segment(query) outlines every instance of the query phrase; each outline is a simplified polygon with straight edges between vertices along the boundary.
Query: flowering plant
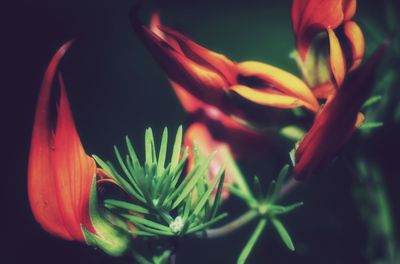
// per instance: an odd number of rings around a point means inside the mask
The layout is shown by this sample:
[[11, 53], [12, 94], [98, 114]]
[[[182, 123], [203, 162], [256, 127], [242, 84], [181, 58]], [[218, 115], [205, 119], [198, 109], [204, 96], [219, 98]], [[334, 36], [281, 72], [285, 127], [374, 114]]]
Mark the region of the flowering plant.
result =
[[[179, 127], [171, 145], [169, 131], [166, 127], [158, 141], [150, 127], [146, 129], [144, 137], [144, 159], [129, 137], [125, 138], [126, 152], [114, 145], [115, 161], [108, 161], [99, 156], [86, 154], [75, 126], [59, 64], [76, 40], [66, 42], [53, 56], [45, 73], [38, 99], [32, 135], [28, 171], [28, 191], [31, 208], [37, 222], [48, 232], [63, 239], [79, 241], [95, 247], [114, 257], [129, 256], [138, 263], [174, 263], [179, 260], [178, 241], [186, 239], [208, 240], [227, 237], [255, 221], [255, 227], [234, 257], [238, 263], [248, 263], [257, 242], [268, 225], [272, 226], [285, 246], [291, 251], [295, 251], [297, 237], [292, 236], [286, 222], [292, 215], [284, 216], [300, 209], [304, 202], [285, 198], [304, 181], [310, 180], [324, 173], [360, 131], [365, 131], [356, 139], [366, 141], [374, 129], [382, 126], [372, 106], [383, 99], [382, 95], [374, 95], [375, 81], [379, 77], [379, 66], [385, 56], [395, 57], [397, 51], [392, 45], [399, 33], [376, 38], [377, 45], [372, 51], [366, 50], [366, 38], [355, 17], [357, 0], [293, 0], [291, 15], [296, 49], [289, 55], [298, 64], [299, 76], [273, 65], [253, 60], [239, 62], [203, 47], [181, 33], [164, 25], [159, 10], [152, 11], [148, 27], [139, 17], [143, 11], [136, 6], [131, 10], [130, 19], [133, 31], [167, 76], [170, 84], [188, 115], [188, 124]], [[259, 159], [278, 147], [287, 152], [283, 165], [269, 184], [263, 183], [265, 179], [250, 175], [240, 163]], [[368, 175], [368, 161], [356, 153], [348, 159], [354, 160], [356, 175]], [[232, 217], [226, 205], [233, 202], [245, 207], [239, 216]], [[374, 167], [372, 183], [379, 182], [379, 192], [383, 192], [379, 169]], [[284, 113], [287, 120], [275, 123], [270, 113]], [[371, 186], [365, 182], [356, 188], [359, 198], [365, 195], [364, 189]], [[392, 248], [385, 256], [387, 261], [395, 261], [396, 255]], [[388, 204], [385, 195], [379, 206]], [[395, 243], [390, 237], [388, 244], [393, 248]], [[367, 212], [366, 219], [373, 219]], [[291, 150], [285, 147], [289, 141]], [[370, 197], [369, 202], [374, 203], [375, 199]]]

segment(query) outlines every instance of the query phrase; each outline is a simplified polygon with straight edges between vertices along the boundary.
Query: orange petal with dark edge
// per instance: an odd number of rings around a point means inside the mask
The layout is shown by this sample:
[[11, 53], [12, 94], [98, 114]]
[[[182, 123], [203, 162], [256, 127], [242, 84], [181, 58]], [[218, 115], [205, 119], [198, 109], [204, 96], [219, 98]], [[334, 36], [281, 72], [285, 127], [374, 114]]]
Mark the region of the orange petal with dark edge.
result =
[[182, 50], [181, 50], [177, 41], [172, 38], [169, 38], [160, 30], [161, 24], [162, 26], [161, 19], [158, 9], [157, 11], [154, 11], [151, 16], [149, 26], [150, 31], [151, 31], [166, 42], [177, 51], [178, 51], [183, 54]]
[[365, 51], [365, 42], [363, 34], [359, 26], [353, 21], [350, 21], [345, 23], [344, 28], [344, 32], [347, 38], [351, 48], [352, 59], [351, 60], [350, 67], [349, 71], [353, 71], [355, 69], [361, 64]]
[[190, 59], [183, 54], [154, 33], [141, 25], [134, 13], [132, 20], [132, 24], [137, 34], [143, 42], [155, 59], [163, 69], [171, 80], [177, 83], [186, 89], [195, 96], [211, 104], [219, 104], [222, 96], [224, 96], [224, 92], [223, 87], [227, 87], [227, 83], [223, 76], [196, 62]]
[[[68, 175], [65, 179], [63, 170], [70, 171], [71, 167], [66, 167], [63, 165], [70, 165], [74, 167], [84, 166], [92, 168], [93, 161], [89, 162], [86, 157], [80, 160], [81, 156], [73, 149], [60, 149], [60, 137], [76, 140], [71, 142], [73, 146], [77, 146], [76, 137], [69, 135], [73, 131], [76, 133], [74, 124], [70, 121], [68, 116], [70, 112], [65, 93], [61, 87], [60, 106], [57, 115], [56, 131], [54, 131], [54, 126], [50, 119], [50, 97], [52, 85], [55, 73], [60, 60], [73, 41], [69, 41], [61, 47], [53, 57], [46, 71], [39, 94], [32, 135], [28, 169], [28, 194], [31, 208], [35, 218], [42, 227], [47, 231], [52, 234], [68, 240], [75, 240], [84, 241], [84, 237], [80, 229], [81, 225], [85, 226], [88, 230], [93, 230], [87, 218], [89, 213], [87, 209], [88, 199], [84, 196], [89, 193], [90, 188], [86, 190], [82, 189], [81, 180], [86, 176], [93, 180], [94, 173], [91, 171], [87, 175]], [[72, 176], [75, 177], [73, 181], [70, 180]], [[61, 144], [66, 145], [67, 141]], [[75, 161], [77, 164], [70, 164]]]
[[165, 33], [169, 38], [175, 40], [179, 45], [182, 51], [188, 58], [201, 65], [208, 68], [212, 71], [217, 72], [226, 79], [227, 82], [232, 84], [236, 82], [235, 76], [236, 76], [235, 68], [235, 64], [225, 56], [221, 54], [214, 52], [203, 47], [194, 42], [190, 39], [182, 34], [174, 30], [164, 26], [161, 26], [161, 31]]
[[47, 69], [41, 86], [37, 104], [33, 128], [29, 158], [28, 173], [28, 189], [29, 199], [32, 211], [35, 218], [46, 231], [53, 234], [66, 239], [73, 239], [64, 224], [64, 221], [61, 215], [55, 194], [55, 189], [48, 186], [55, 186], [55, 179], [53, 172], [51, 157], [52, 149], [52, 134], [51, 125], [49, 121], [49, 101], [52, 84], [56, 69], [60, 60], [68, 49], [72, 42], [70, 41], [62, 46], [53, 57]]
[[336, 1], [332, 0], [294, 0], [292, 6], [292, 20], [293, 28], [295, 33], [297, 49], [302, 60], [304, 60], [312, 40], [318, 33], [329, 27], [334, 29], [342, 23], [344, 18], [343, 8], [343, 4], [341, 0]]
[[335, 33], [332, 29], [328, 28], [327, 31], [329, 39], [330, 51], [330, 64], [333, 76], [334, 76], [337, 85], [339, 88], [342, 84], [345, 77], [346, 71], [346, 64], [344, 55], [339, 41]]
[[[258, 62], [248, 61], [237, 64], [238, 74], [238, 81], [243, 85], [233, 86], [231, 89], [255, 103], [285, 108], [304, 106], [310, 110], [316, 112], [318, 109], [319, 105], [315, 97], [309, 88], [301, 79], [290, 73], [273, 66]], [[258, 89], [252, 89], [244, 86], [250, 86]]]

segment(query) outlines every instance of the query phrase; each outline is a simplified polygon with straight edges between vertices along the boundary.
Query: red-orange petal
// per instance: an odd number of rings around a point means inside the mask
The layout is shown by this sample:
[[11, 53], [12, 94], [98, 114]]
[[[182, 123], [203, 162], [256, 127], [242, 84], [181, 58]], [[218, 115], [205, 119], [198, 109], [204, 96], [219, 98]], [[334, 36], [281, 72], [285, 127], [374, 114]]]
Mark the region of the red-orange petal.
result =
[[313, 88], [312, 91], [315, 97], [318, 98], [322, 99], [326, 99], [332, 96], [333, 96], [336, 91], [336, 87], [332, 82], [328, 81]]
[[52, 163], [56, 186], [55, 189], [64, 222], [72, 237], [84, 240], [81, 229], [81, 225], [92, 232], [94, 232], [90, 222], [89, 211], [89, 199], [90, 191], [96, 172], [96, 166], [94, 160], [85, 153], [78, 134], [76, 130], [74, 122], [67, 97], [64, 83], [60, 74], [60, 98], [57, 122], [56, 128], [53, 139], [52, 154]]
[[351, 19], [355, 14], [356, 12], [356, 8], [357, 4], [356, 0], [343, 0], [343, 4], [344, 20], [347, 21]]
[[344, 17], [342, 0], [334, 1], [336, 0], [294, 0], [292, 6], [292, 23], [295, 34], [297, 47], [300, 57], [304, 60], [310, 45], [310, 43], [316, 34], [328, 28], [334, 29], [343, 22]]
[[342, 88], [338, 90], [334, 97], [329, 99], [317, 116], [312, 127], [300, 143], [295, 155], [296, 163], [294, 168], [294, 172], [296, 179], [301, 180], [306, 178], [316, 172], [324, 166], [339, 152], [342, 147], [350, 138], [355, 130], [363, 120], [363, 116], [359, 114], [359, 110], [366, 99], [373, 86], [374, 70], [383, 52], [386, 48], [386, 44], [383, 44], [368, 61], [368, 62], [349, 75], [346, 79]]
[[217, 72], [226, 79], [227, 83], [235, 83], [236, 79], [235, 64], [229, 59], [225, 56], [207, 49], [194, 42], [190, 39], [182, 34], [174, 30], [164, 26], [161, 26], [161, 31], [167, 35], [169, 39], [173, 40], [179, 43], [180, 48], [185, 55], [190, 59], [203, 66], [210, 69], [212, 71]]
[[213, 71], [209, 68], [194, 61], [181, 52], [177, 50], [167, 42], [148, 29], [141, 25], [135, 14], [132, 19], [132, 24], [137, 34], [146, 46], [155, 59], [163, 69], [171, 80], [177, 83], [186, 89], [192, 94], [198, 98], [211, 104], [218, 105], [221, 99], [224, 95], [223, 87], [227, 87], [227, 83], [225, 79], [219, 72]]
[[345, 23], [344, 28], [344, 32], [348, 40], [349, 45], [350, 43], [352, 57], [351, 58], [350, 68], [349, 71], [352, 71], [358, 67], [359, 67], [362, 62], [363, 57], [365, 52], [365, 42], [363, 34], [359, 26], [353, 21], [350, 21]]
[[[28, 169], [28, 192], [30, 204], [35, 218], [44, 229], [50, 233], [68, 240], [74, 240], [85, 241], [80, 229], [82, 225], [91, 230], [93, 229], [90, 224], [87, 207], [90, 188], [86, 189], [82, 188], [87, 182], [92, 180], [94, 175], [93, 170], [94, 162], [83, 156], [83, 151], [73, 123], [64, 89], [61, 83], [60, 106], [56, 117], [56, 132], [54, 126], [50, 121], [50, 94], [55, 73], [60, 60], [72, 42], [70, 41], [63, 45], [53, 57], [46, 71], [40, 91], [36, 111], [32, 135]], [[75, 172], [80, 174], [72, 175], [66, 172]], [[79, 172], [70, 168], [81, 168]], [[64, 138], [70, 140], [62, 142]], [[76, 151], [80, 145], [80, 152]], [[67, 143], [71, 143], [70, 147]]]

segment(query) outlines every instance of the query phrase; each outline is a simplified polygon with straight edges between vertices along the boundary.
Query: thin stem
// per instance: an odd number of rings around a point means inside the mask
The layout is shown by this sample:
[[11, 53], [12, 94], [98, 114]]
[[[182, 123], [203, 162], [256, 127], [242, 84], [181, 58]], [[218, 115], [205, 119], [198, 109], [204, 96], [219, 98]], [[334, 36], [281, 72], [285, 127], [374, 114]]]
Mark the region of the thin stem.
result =
[[[229, 234], [237, 230], [259, 216], [259, 213], [257, 209], [251, 209], [231, 222], [223, 226], [213, 229], [209, 229], [205, 231], [205, 237], [211, 239], [221, 237]], [[294, 179], [295, 178], [291, 178], [283, 185], [279, 194], [278, 200], [282, 199], [292, 191], [299, 185], [299, 182]]]
[[298, 186], [299, 186], [300, 182], [294, 179], [294, 177], [291, 177], [282, 187], [279, 193], [278, 201], [282, 199], [291, 192]]
[[213, 229], [209, 229], [205, 231], [205, 237], [213, 239], [213, 238], [217, 238], [232, 233], [232, 232], [237, 230], [251, 221], [256, 218], [260, 214], [255, 210], [253, 209], [248, 211], [236, 219], [229, 223], [221, 227]]

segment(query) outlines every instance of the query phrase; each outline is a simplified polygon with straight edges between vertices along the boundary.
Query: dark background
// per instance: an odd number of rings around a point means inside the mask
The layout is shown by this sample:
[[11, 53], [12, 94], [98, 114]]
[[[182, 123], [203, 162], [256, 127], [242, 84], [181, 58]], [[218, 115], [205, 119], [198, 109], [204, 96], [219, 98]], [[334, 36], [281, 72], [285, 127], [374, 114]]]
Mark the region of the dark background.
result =
[[[2, 244], [1, 263], [110, 263], [114, 260], [99, 251], [82, 244], [64, 241], [47, 234], [34, 220], [27, 201], [26, 174], [31, 131], [36, 101], [43, 73], [51, 57], [60, 45], [73, 37], [76, 41], [63, 60], [60, 68], [64, 76], [77, 127], [86, 152], [112, 159], [112, 144], [122, 144], [124, 135], [128, 134], [140, 145], [145, 127], [151, 126], [159, 136], [163, 127], [167, 126], [173, 129], [186, 121], [186, 116], [162, 72], [133, 33], [129, 23], [128, 12], [134, 1], [90, 0], [20, 0], [7, 2], [2, 0], [1, 33], [1, 97], [2, 167], [1, 196], [2, 206], [0, 240]], [[272, 229], [268, 228], [257, 245], [250, 263], [366, 263], [367, 228], [361, 218], [354, 203], [351, 189], [354, 184], [354, 178], [341, 172], [340, 167], [306, 184], [288, 198], [288, 202], [303, 200], [307, 204], [301, 209], [283, 219], [294, 239], [297, 251], [293, 253], [286, 250]], [[266, 62], [296, 73], [296, 64], [287, 56], [294, 47], [290, 16], [290, 1], [272, 0], [231, 1], [225, 0], [184, 1], [166, 0], [159, 5], [164, 23], [186, 34], [196, 41], [237, 61], [254, 60]], [[178, 263], [233, 263], [254, 227], [250, 226], [228, 238], [211, 241], [184, 240], [178, 249]], [[400, 147], [398, 138], [399, 126], [394, 123], [390, 123], [373, 135], [366, 148], [369, 155], [383, 167], [396, 222], [400, 208], [396, 195], [400, 190], [397, 170], [399, 159], [397, 152]], [[383, 9], [374, 1], [359, 1], [359, 16], [370, 17], [381, 23]], [[268, 168], [255, 165], [247, 170], [253, 173], [258, 168], [265, 169], [258, 172], [264, 183], [279, 170], [280, 165], [261, 163]], [[143, 6], [143, 20], [147, 19], [151, 5], [147, 3]], [[235, 214], [244, 209], [233, 206], [234, 201], [226, 206]], [[357, 147], [357, 143], [353, 142], [352, 148]], [[114, 263], [124, 263], [122, 259]]]

